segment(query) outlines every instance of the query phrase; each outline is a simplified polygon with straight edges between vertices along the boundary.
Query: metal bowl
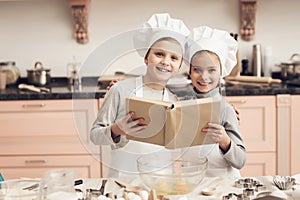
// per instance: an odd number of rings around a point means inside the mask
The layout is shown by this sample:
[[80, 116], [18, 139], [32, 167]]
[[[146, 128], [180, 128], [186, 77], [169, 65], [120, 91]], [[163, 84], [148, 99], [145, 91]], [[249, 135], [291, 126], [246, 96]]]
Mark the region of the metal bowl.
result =
[[283, 190], [287, 190], [292, 188], [295, 184], [295, 179], [291, 177], [287, 176], [275, 176], [273, 179], [274, 184], [280, 189]]
[[205, 174], [207, 167], [207, 162], [208, 162], [206, 157], [200, 158], [196, 158], [187, 160], [181, 157], [174, 157], [170, 154], [160, 152], [156, 153], [142, 156], [137, 160], [138, 168], [140, 175], [146, 186], [156, 191], [157, 195], [181, 195], [191, 193], [199, 184], [202, 180]]

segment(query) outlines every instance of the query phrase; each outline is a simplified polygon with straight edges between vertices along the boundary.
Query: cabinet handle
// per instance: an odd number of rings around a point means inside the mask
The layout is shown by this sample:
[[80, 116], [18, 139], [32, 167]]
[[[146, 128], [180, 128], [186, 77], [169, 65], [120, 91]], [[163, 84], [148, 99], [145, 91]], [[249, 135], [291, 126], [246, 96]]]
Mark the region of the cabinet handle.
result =
[[23, 104], [22, 107], [25, 108], [41, 108], [46, 106], [46, 104], [42, 103], [38, 104]]
[[244, 104], [248, 101], [244, 100], [237, 100], [233, 101], [229, 101], [230, 104]]
[[47, 160], [25, 160], [25, 163], [28, 164], [34, 164], [43, 163], [47, 163]]

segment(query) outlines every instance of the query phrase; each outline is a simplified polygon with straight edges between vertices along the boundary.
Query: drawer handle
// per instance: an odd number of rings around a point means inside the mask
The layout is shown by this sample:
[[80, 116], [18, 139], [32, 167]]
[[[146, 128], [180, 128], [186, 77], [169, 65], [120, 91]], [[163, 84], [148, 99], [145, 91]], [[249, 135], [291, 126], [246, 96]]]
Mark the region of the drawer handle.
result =
[[230, 104], [244, 104], [248, 101], [244, 100], [238, 100], [234, 101], [229, 101]]
[[47, 160], [25, 160], [25, 163], [28, 164], [34, 164], [43, 163], [47, 163]]
[[42, 103], [40, 104], [23, 104], [22, 107], [25, 108], [41, 108], [46, 106], [46, 104]]

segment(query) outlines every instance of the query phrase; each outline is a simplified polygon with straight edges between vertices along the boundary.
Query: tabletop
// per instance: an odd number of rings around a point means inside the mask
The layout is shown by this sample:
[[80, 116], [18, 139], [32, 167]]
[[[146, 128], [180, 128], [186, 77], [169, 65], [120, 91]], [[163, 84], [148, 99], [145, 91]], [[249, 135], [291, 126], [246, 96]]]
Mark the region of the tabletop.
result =
[[[267, 196], [271, 199], [282, 199], [293, 200], [300, 199], [300, 174], [293, 176], [296, 180], [296, 185], [293, 186], [293, 188], [286, 190], [280, 190], [273, 182], [274, 177], [270, 176], [252, 177], [243, 177], [237, 180], [233, 180], [228, 178], [223, 178], [213, 177], [215, 178], [205, 177], [198, 186], [192, 193], [185, 195], [169, 196], [165, 196], [161, 199], [180, 200], [198, 200], [233, 199], [239, 199], [243, 200], [248, 199], [250, 200], [255, 199], [259, 199]], [[104, 194], [108, 194], [112, 193], [118, 196], [122, 196], [124, 189], [115, 184], [113, 179], [108, 179], [104, 190]], [[99, 189], [102, 185], [102, 179], [85, 179], [82, 185], [76, 186], [83, 191], [87, 189]], [[212, 185], [212, 183], [217, 183], [213, 185], [217, 188], [212, 195], [204, 195], [201, 191], [206, 188]], [[131, 186], [138, 185], [143, 185], [139, 179], [136, 179], [129, 183], [127, 183]], [[254, 180], [254, 185], [244, 184], [238, 184], [244, 182], [253, 183]], [[129, 197], [128, 200], [132, 200]]]

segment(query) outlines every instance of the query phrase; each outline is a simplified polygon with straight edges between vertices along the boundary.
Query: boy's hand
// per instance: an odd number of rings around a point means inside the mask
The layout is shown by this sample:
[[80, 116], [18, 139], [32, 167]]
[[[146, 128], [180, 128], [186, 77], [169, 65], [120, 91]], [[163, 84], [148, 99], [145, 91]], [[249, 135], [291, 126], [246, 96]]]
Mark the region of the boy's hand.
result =
[[143, 118], [139, 118], [134, 120], [131, 118], [134, 116], [134, 112], [129, 112], [126, 116], [117, 121], [116, 122], [112, 127], [112, 131], [116, 137], [117, 135], [132, 134], [137, 134], [144, 130], [147, 126], [148, 125], [140, 125], [144, 120]]

